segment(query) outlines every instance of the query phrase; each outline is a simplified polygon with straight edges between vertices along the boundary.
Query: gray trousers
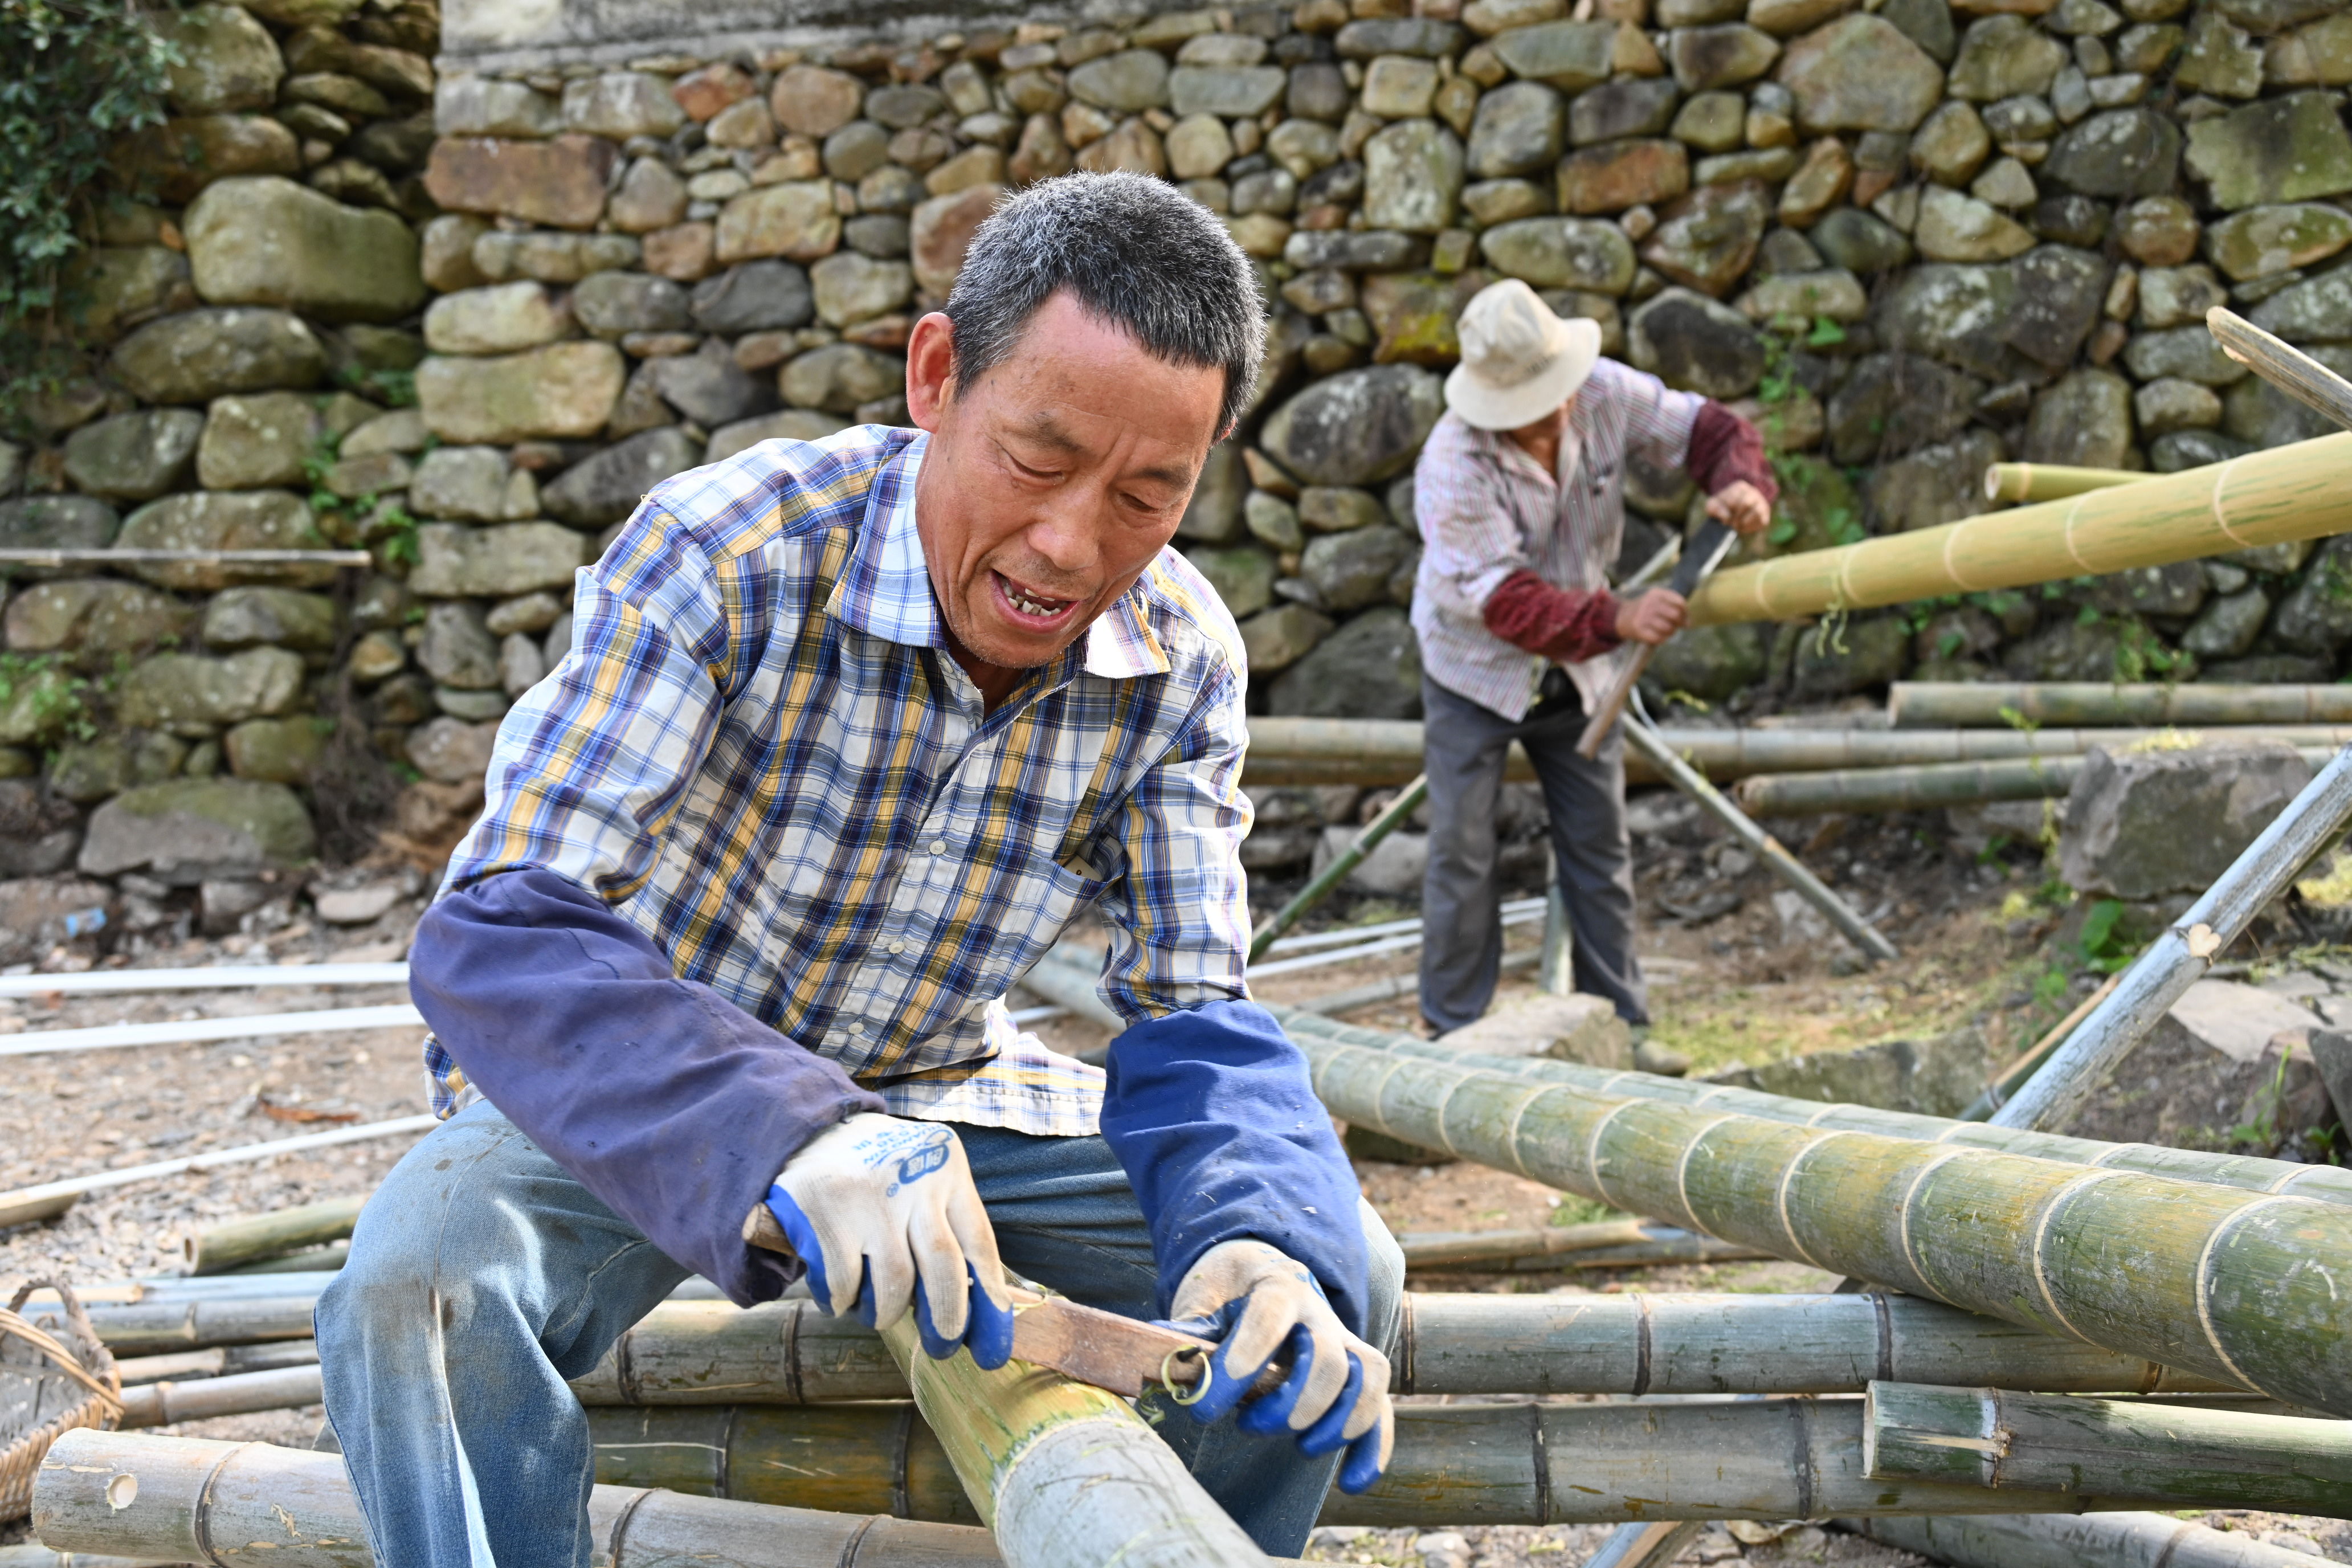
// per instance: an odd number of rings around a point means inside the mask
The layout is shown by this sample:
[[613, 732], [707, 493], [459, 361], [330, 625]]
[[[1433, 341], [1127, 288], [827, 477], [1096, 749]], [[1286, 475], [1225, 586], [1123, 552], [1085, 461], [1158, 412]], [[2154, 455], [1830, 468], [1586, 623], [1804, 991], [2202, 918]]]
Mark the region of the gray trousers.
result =
[[1502, 948], [1497, 868], [1499, 796], [1510, 742], [1519, 741], [1534, 763], [1544, 798], [1574, 945], [1572, 974], [1576, 991], [1610, 998], [1620, 1016], [1635, 1025], [1647, 1024], [1646, 992], [1633, 952], [1634, 901], [1625, 809], [1622, 731], [1613, 731], [1596, 760], [1586, 761], [1575, 752], [1587, 719], [1574, 687], [1562, 677], [1547, 684], [1554, 693], [1515, 722], [1423, 676], [1425, 765], [1433, 822], [1423, 889], [1420, 999], [1425, 1020], [1442, 1031], [1463, 1026], [1482, 1016], [1496, 988]]

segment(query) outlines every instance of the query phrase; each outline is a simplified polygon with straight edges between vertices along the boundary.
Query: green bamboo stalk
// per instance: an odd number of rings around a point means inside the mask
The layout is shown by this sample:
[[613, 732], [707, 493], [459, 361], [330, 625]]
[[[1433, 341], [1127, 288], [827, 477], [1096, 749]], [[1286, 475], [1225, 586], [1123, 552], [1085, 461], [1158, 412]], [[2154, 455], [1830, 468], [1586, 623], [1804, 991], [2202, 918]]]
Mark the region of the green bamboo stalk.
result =
[[259, 1215], [209, 1227], [188, 1237], [183, 1245], [190, 1273], [200, 1276], [222, 1273], [247, 1265], [318, 1247], [350, 1237], [367, 1194], [358, 1194]]
[[2192, 1406], [2016, 1393], [2000, 1389], [1873, 1382], [1865, 1398], [1863, 1466], [1873, 1479], [1949, 1482], [2002, 1489], [2139, 1497], [2161, 1507], [2230, 1507], [2344, 1517], [2352, 1510], [2352, 1426], [2343, 1422]]
[[1366, 826], [1348, 847], [1260, 926], [1253, 937], [1248, 957], [1255, 963], [1304, 915], [1325, 900], [1354, 870], [1391, 831], [1410, 818], [1427, 796], [1426, 777], [1417, 776]]
[[[1739, 781], [1733, 796], [1743, 808], [1757, 816], [1902, 812], [1999, 801], [2063, 797], [2070, 792], [2086, 759], [2080, 755], [2048, 755], [2008, 761], [1844, 770], [1806, 773], [1755, 774]], [[2299, 748], [2306, 763], [2323, 767], [2335, 752], [2325, 748]]]
[[[32, 1524], [44, 1547], [73, 1555], [71, 1563], [123, 1560], [223, 1568], [373, 1568], [358, 1505], [341, 1456], [252, 1443], [83, 1430], [67, 1433], [49, 1451], [36, 1483]], [[973, 1528], [770, 1507], [640, 1488], [595, 1486], [586, 1511], [593, 1560], [607, 1568], [983, 1568], [1002, 1562], [985, 1532]], [[546, 1530], [569, 1534], [572, 1521], [550, 1520]]]
[[1530, 1227], [1476, 1233], [1431, 1233], [1399, 1237], [1408, 1270], [1620, 1268], [1685, 1262], [1722, 1262], [1766, 1258], [1772, 1255], [1641, 1219], [1566, 1227]]
[[[2080, 1494], [1997, 1492], [1969, 1483], [1874, 1481], [1863, 1471], [1863, 1401], [1792, 1397], [1749, 1401], [1554, 1405], [1468, 1403], [1398, 1407], [1396, 1447], [1386, 1476], [1360, 1496], [1329, 1495], [1320, 1523], [1425, 1527], [1925, 1513], [2076, 1511], [2116, 1505]], [[592, 1412], [599, 1479], [798, 1508], [940, 1510], [946, 1483], [925, 1467], [910, 1406], [869, 1405], [813, 1409], [625, 1413], [697, 1417], [701, 1425], [626, 1425], [612, 1411]], [[1117, 1456], [1098, 1450], [1058, 1495], [1066, 1505], [1084, 1504], [1089, 1486], [1106, 1491], [1137, 1529], [1145, 1512], [1119, 1475]], [[1058, 1548], [1073, 1564], [1136, 1561], [1132, 1555], [1085, 1555], [1075, 1538]], [[1007, 1539], [1001, 1510], [996, 1532], [1009, 1565], [1026, 1563], [1028, 1547]], [[1061, 1525], [1074, 1538], [1088, 1528], [1070, 1516]]]
[[1943, 729], [1949, 726], [2002, 729], [2020, 723], [2042, 726], [2173, 726], [2201, 727], [2352, 724], [2352, 687], [2335, 685], [2188, 684], [2075, 682], [2030, 683], [1953, 683], [1896, 682], [1889, 689], [1888, 719], [1895, 731]]
[[[316, 1289], [306, 1295], [247, 1299], [163, 1300], [92, 1306], [88, 1310], [92, 1323], [102, 1341], [117, 1354], [133, 1355], [198, 1347], [311, 1338]], [[33, 1306], [26, 1313], [38, 1323], [43, 1310]]]
[[2060, 500], [2092, 490], [2140, 482], [2157, 477], [2147, 471], [2073, 467], [2046, 464], [1997, 462], [1989, 466], [1984, 476], [1984, 492], [1987, 500], [2017, 502], [2038, 502]]
[[1834, 1131], [1582, 1090], [1330, 1042], [1296, 1031], [1325, 1106], [1350, 1123], [1496, 1166], [1619, 1207], [1860, 1279], [2138, 1356], [2330, 1414], [2352, 1414], [2352, 1300], [2338, 1300], [2332, 1269], [2352, 1257], [2352, 1214], [2340, 1205], [1856, 1131]]
[[2237, 549], [2326, 537], [2352, 530], [2352, 488], [2342, 481], [2352, 455], [2352, 436], [2340, 434], [2241, 456], [2224, 463], [2081, 495], [1718, 572], [1693, 595], [1688, 608], [1692, 626], [1784, 619], [2193, 560]]
[[2352, 1205], [2352, 1170], [2135, 1143], [2124, 1144], [1846, 1104], [1800, 1100], [1717, 1083], [1595, 1068], [1548, 1058], [1501, 1058], [1461, 1053], [1408, 1036], [1360, 1027], [1274, 1004], [1270, 1008], [1294, 1040], [1354, 1046], [1474, 1068], [1482, 1072], [1570, 1086], [1588, 1093], [1645, 1100], [1830, 1131], [1853, 1131], [1948, 1145], [1992, 1150], [2108, 1169], [2173, 1177], [2253, 1193], [2293, 1194], [2333, 1205]]
[[[2058, 1392], [2178, 1393], [2235, 1387], [1937, 1303], [1906, 1296], [1641, 1292], [1578, 1298], [1408, 1292], [1392, 1368], [1392, 1393], [1430, 1394], [1858, 1394], [1873, 1377], [1948, 1384], [1996, 1378], [2008, 1386]], [[906, 1399], [908, 1386], [877, 1336], [852, 1319], [826, 1318], [803, 1299], [738, 1310], [724, 1302], [667, 1302], [653, 1309], [572, 1389], [584, 1406], [784, 1405]]]
[[923, 1354], [911, 1312], [882, 1334], [982, 1521], [991, 1530], [1009, 1568], [1096, 1568], [1113, 1563], [1153, 1568], [1262, 1568], [1268, 1560], [1122, 1398], [1038, 1367], [1013, 1361], [992, 1372], [980, 1370], [967, 1352], [939, 1360]]
[[2244, 1531], [2223, 1531], [2162, 1514], [2118, 1512], [2080, 1516], [2000, 1515], [1969, 1518], [1914, 1518], [1853, 1521], [1853, 1529], [1866, 1537], [1959, 1568], [2325, 1568], [2329, 1560], [2263, 1542]]

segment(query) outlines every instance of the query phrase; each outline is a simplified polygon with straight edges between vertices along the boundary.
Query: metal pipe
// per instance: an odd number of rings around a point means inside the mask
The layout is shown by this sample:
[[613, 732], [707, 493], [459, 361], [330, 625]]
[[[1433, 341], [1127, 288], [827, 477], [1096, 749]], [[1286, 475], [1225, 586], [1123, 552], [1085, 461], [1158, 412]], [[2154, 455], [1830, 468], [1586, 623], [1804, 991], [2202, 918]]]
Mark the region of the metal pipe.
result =
[[1427, 796], [1426, 774], [1416, 777], [1360, 831], [1352, 843], [1254, 932], [1248, 957], [1255, 963], [1276, 940], [1309, 910], [1324, 900], [1378, 846], [1397, 826], [1408, 820]]
[[2132, 963], [2116, 989], [1989, 1120], [1993, 1126], [2032, 1128], [2066, 1121], [2144, 1035], [2244, 931], [2257, 914], [2282, 892], [2352, 816], [2352, 747], [2347, 747], [2318, 773], [2199, 900]]
[[1690, 599], [1690, 625], [1793, 618], [2193, 560], [2237, 549], [2327, 537], [2352, 530], [2352, 487], [2341, 482], [2352, 454], [2352, 436], [2338, 434], [2235, 457], [2222, 463], [2049, 502], [1984, 513], [1953, 522], [1717, 572]]
[[48, 994], [82, 995], [180, 990], [395, 984], [408, 984], [408, 965], [404, 963], [263, 965], [215, 965], [183, 968], [99, 970], [72, 973], [35, 973], [0, 977], [0, 998], [18, 998]]
[[2308, 1165], [2253, 1156], [2215, 1153], [2143, 1143], [2116, 1143], [2065, 1135], [1765, 1093], [1726, 1084], [1592, 1067], [1549, 1058], [1507, 1058], [1463, 1053], [1413, 1037], [1352, 1026], [1276, 1004], [1269, 1007], [1293, 1038], [1350, 1045], [1511, 1077], [1571, 1086], [1586, 1092], [1614, 1098], [1640, 1099], [1830, 1131], [1858, 1131], [1932, 1143], [1995, 1150], [2112, 1170], [2162, 1175], [2252, 1193], [2290, 1194], [2334, 1205], [2352, 1205], [2352, 1171], [2330, 1165]]
[[2147, 1359], [2330, 1414], [2352, 1414], [2352, 1300], [2336, 1291], [2334, 1270], [2352, 1263], [2352, 1212], [2338, 1205], [1854, 1131], [1828, 1131], [1651, 1100], [1613, 1097], [1327, 1041], [1301, 1028], [1291, 1035], [1307, 1058], [1318, 1095], [1334, 1115], [1386, 1135], [1477, 1161], [1610, 1205], [1843, 1274]]
[[429, 1131], [439, 1122], [430, 1113], [307, 1134], [108, 1171], [0, 1193], [0, 1229], [62, 1215], [84, 1194], [228, 1164], [256, 1163], [285, 1154]]
[[2075, 1516], [2016, 1514], [1958, 1518], [1888, 1518], [1852, 1521], [1848, 1528], [1868, 1538], [1958, 1568], [2324, 1568], [2331, 1560], [2266, 1543], [2245, 1532], [2217, 1531], [2199, 1523], [2149, 1512], [2115, 1512]]
[[393, 1005], [146, 1024], [121, 1024], [83, 1028], [29, 1032], [0, 1038], [0, 1057], [274, 1037], [295, 1034], [355, 1031], [423, 1025], [423, 1015], [410, 1004]]
[[1628, 743], [1648, 758], [1655, 769], [1751, 848], [1780, 879], [1820, 912], [1868, 959], [1889, 963], [1900, 956], [1895, 947], [1790, 853], [1667, 746], [1643, 717], [1629, 710], [1621, 723]]
[[[2013, 726], [2172, 726], [2220, 728], [2352, 723], [2352, 686], [2069, 682], [2020, 683], [1966, 683], [1895, 682], [1890, 687], [1887, 719], [1895, 731], [1931, 730], [1952, 726], [2013, 730]], [[2289, 737], [2310, 743], [2319, 737]]]
[[2037, 502], [2059, 500], [2094, 490], [2142, 481], [2157, 476], [2146, 471], [2074, 467], [2047, 464], [1997, 462], [1987, 467], [1982, 486], [1987, 500], [2017, 502]]
[[[373, 1562], [341, 1457], [268, 1445], [83, 1430], [68, 1432], [52, 1447], [37, 1480], [31, 1525], [45, 1546], [60, 1552], [106, 1552], [138, 1561], [235, 1568], [266, 1560], [274, 1568], [367, 1568]], [[608, 1568], [668, 1568], [688, 1562], [704, 1568], [975, 1568], [1001, 1561], [986, 1532], [971, 1528], [771, 1507], [642, 1488], [597, 1486], [589, 1496], [588, 1516], [594, 1559]]]
[[2224, 1507], [2344, 1517], [2352, 1510], [2352, 1423], [2215, 1408], [2018, 1393], [1988, 1387], [1955, 1387], [1874, 1381], [1865, 1397], [1863, 1463], [1868, 1476], [1891, 1481], [1927, 1480], [2027, 1490], [2136, 1496], [2158, 1507]]

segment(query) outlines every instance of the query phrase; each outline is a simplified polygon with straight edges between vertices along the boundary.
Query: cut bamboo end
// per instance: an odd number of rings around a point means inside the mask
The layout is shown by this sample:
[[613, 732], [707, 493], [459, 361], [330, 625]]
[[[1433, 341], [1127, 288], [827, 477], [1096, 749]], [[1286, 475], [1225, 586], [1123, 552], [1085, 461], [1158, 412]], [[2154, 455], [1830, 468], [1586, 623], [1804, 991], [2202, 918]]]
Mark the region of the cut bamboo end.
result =
[[[44, 1547], [84, 1563], [88, 1552], [116, 1559], [223, 1568], [265, 1561], [278, 1568], [372, 1568], [358, 1504], [340, 1457], [262, 1444], [80, 1430], [65, 1435], [52, 1447], [37, 1479], [31, 1524]], [[596, 1560], [609, 1568], [666, 1568], [689, 1562], [706, 1568], [795, 1568], [855, 1563], [860, 1568], [979, 1568], [1002, 1562], [986, 1533], [977, 1529], [767, 1506], [637, 1488], [597, 1486], [590, 1495], [589, 1527]]]
[[2352, 457], [2352, 436], [2341, 434], [2241, 456], [2224, 463], [1822, 551], [1804, 552], [1717, 573], [1689, 601], [1690, 624], [1696, 626], [1794, 617], [2168, 563], [2242, 549], [2352, 531], [2352, 489], [2340, 479]]
[[255, 1215], [207, 1228], [186, 1239], [183, 1246], [191, 1274], [200, 1276], [220, 1273], [259, 1260], [276, 1258], [350, 1237], [367, 1195], [361, 1194]]
[[1216, 1568], [1266, 1564], [1267, 1558], [1215, 1503], [1130, 1406], [1114, 1395], [1016, 1360], [993, 1372], [982, 1371], [964, 1351], [939, 1361], [923, 1354], [910, 1314], [881, 1335], [982, 1521], [991, 1528], [1010, 1568], [1091, 1568], [1115, 1562], [1154, 1564], [1158, 1568]]
[[2035, 502], [2063, 499], [2092, 490], [2142, 481], [2156, 477], [2149, 472], [2043, 464], [1998, 462], [1988, 466], [1983, 481], [1984, 495], [1989, 501]]
[[2342, 1518], [2352, 1506], [2352, 1425], [2339, 1421], [2163, 1404], [2026, 1394], [1989, 1387], [1954, 1387], [1874, 1382], [1864, 1400], [1864, 1465], [1870, 1477], [1892, 1480], [1930, 1479], [2000, 1489], [2128, 1495], [2162, 1506], [2247, 1508]]

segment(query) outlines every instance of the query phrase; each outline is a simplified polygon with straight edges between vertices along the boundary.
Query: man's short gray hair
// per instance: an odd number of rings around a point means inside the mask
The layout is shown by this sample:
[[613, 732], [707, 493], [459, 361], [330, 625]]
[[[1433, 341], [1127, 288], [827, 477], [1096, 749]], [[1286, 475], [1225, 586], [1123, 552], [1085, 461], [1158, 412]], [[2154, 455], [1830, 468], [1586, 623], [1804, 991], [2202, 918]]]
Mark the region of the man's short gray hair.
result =
[[948, 302], [958, 382], [971, 385], [1010, 355], [1031, 318], [1056, 292], [1066, 289], [1087, 313], [1123, 329], [1153, 355], [1174, 363], [1222, 370], [1225, 381], [1218, 429], [1221, 436], [1247, 406], [1264, 347], [1265, 315], [1249, 260], [1214, 216], [1169, 184], [1145, 174], [1073, 174], [1040, 183], [1000, 205], [977, 230]]

